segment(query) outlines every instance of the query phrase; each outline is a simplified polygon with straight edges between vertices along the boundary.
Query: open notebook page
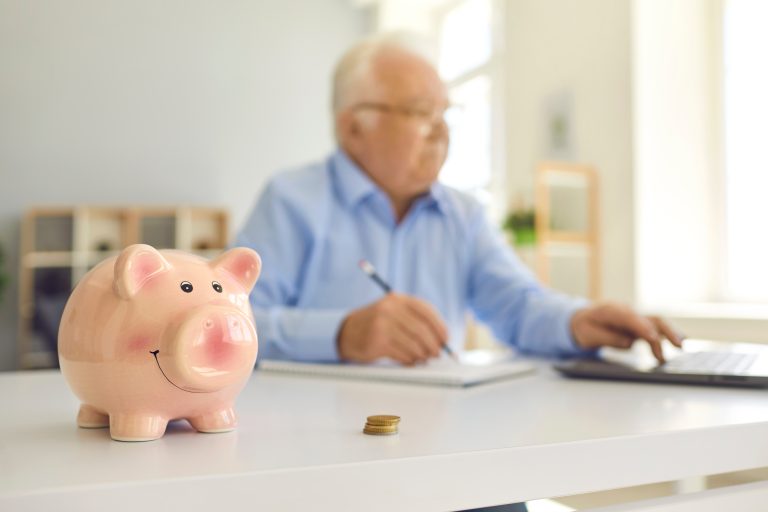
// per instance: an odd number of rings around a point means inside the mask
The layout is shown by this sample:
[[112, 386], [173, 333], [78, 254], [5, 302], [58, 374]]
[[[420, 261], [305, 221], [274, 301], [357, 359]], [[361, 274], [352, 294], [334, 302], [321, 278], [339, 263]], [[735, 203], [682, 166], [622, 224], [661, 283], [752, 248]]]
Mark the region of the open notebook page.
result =
[[382, 361], [369, 365], [342, 363], [312, 363], [278, 360], [261, 360], [257, 367], [263, 371], [380, 381], [388, 381], [449, 386], [469, 386], [533, 372], [536, 367], [528, 361], [512, 358], [480, 364], [459, 363], [449, 358], [434, 359], [425, 364], [411, 367], [405, 367], [389, 361]]

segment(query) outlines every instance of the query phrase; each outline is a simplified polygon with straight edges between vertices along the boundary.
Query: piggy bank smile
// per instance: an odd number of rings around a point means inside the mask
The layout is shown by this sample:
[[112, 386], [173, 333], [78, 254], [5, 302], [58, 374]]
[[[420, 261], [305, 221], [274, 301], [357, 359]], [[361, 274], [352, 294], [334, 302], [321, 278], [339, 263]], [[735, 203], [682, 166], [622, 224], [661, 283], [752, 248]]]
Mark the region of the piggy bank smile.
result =
[[206, 393], [209, 391], [186, 389], [177, 385], [169, 379], [163, 370], [157, 357], [159, 350], [149, 351], [153, 355], [158, 368], [163, 375], [163, 376], [170, 384], [183, 391], [191, 393]]

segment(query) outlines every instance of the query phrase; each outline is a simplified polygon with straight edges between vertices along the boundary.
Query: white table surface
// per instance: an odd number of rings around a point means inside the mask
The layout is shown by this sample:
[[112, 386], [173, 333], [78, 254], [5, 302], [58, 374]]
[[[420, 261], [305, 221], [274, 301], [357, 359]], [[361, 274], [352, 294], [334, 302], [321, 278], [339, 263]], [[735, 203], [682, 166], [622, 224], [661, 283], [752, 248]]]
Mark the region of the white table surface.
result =
[[[768, 466], [768, 391], [758, 390], [571, 380], [562, 378], [544, 364], [535, 374], [464, 389], [255, 373], [236, 403], [241, 425], [235, 433], [197, 434], [184, 422], [172, 423], [162, 440], [144, 443], [123, 443], [110, 440], [107, 429], [83, 430], [74, 425], [78, 403], [57, 371], [0, 374], [0, 510], [94, 509], [135, 510], [137, 506], [172, 507], [182, 510], [210, 510], [211, 505], [232, 510], [450, 510], [581, 493], [692, 476]], [[367, 415], [392, 413], [402, 417], [398, 436], [368, 436], [361, 433]]]

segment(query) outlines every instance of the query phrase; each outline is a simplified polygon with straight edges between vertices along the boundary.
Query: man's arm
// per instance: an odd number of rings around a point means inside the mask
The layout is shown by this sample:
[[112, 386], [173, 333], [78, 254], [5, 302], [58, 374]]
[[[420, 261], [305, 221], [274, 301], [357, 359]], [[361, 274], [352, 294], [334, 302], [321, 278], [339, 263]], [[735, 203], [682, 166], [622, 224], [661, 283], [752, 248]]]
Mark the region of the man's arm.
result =
[[309, 309], [296, 307], [300, 291], [300, 283], [314, 240], [315, 234], [309, 220], [325, 218], [320, 206], [304, 205], [301, 209], [283, 193], [280, 186], [273, 181], [264, 190], [244, 227], [236, 238], [235, 245], [254, 248], [260, 255], [263, 263], [261, 276], [250, 296], [260, 344], [260, 356], [267, 358], [285, 358], [299, 360], [338, 360], [336, 339], [339, 328], [348, 311], [340, 309]]
[[528, 268], [522, 263], [503, 239], [499, 231], [494, 229], [478, 208], [470, 221], [469, 231], [472, 237], [469, 279], [469, 303], [479, 320], [489, 325], [498, 339], [510, 344], [524, 352], [546, 355], [574, 355], [586, 352], [576, 342], [570, 327], [571, 319], [576, 311], [589, 305], [586, 300], [571, 298], [543, 287]]
[[490, 324], [496, 336], [525, 352], [547, 355], [575, 355], [593, 352], [602, 345], [628, 349], [640, 337], [648, 342], [657, 360], [663, 364], [662, 339], [667, 337], [677, 348], [682, 346], [683, 337], [660, 318], [643, 316], [626, 306], [612, 302], [590, 305], [587, 300], [571, 298], [543, 287], [484, 218], [479, 214], [471, 231], [474, 236], [472, 266], [470, 272], [469, 295], [470, 303], [480, 319]]

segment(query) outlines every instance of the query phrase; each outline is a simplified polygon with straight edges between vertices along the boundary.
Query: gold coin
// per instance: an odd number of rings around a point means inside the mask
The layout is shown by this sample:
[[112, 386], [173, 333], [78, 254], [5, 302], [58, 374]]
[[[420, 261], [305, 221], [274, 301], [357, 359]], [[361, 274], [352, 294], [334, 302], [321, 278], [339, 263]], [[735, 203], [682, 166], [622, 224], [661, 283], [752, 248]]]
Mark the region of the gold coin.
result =
[[388, 433], [397, 432], [398, 428], [395, 426], [378, 426], [366, 424], [364, 428], [364, 432], [369, 433]]
[[362, 431], [367, 435], [384, 436], [391, 435], [395, 435], [399, 433], [397, 431], [389, 432], [374, 432], [364, 431], [366, 430]]
[[398, 424], [399, 423], [394, 423], [374, 422], [369, 421], [365, 424], [380, 427], [392, 427], [397, 428]]
[[367, 423], [371, 425], [377, 425], [381, 426], [390, 425], [397, 425], [400, 421], [400, 417], [392, 415], [376, 415], [367, 417]]
[[363, 429], [363, 433], [370, 435], [388, 435], [397, 434], [398, 432], [397, 428], [391, 429], [377, 429], [373, 427], [366, 425], [367, 426]]
[[397, 430], [398, 426], [394, 424], [392, 425], [377, 425], [369, 423], [366, 423], [365, 427], [368, 428], [376, 430], [388, 431], [393, 430]]

